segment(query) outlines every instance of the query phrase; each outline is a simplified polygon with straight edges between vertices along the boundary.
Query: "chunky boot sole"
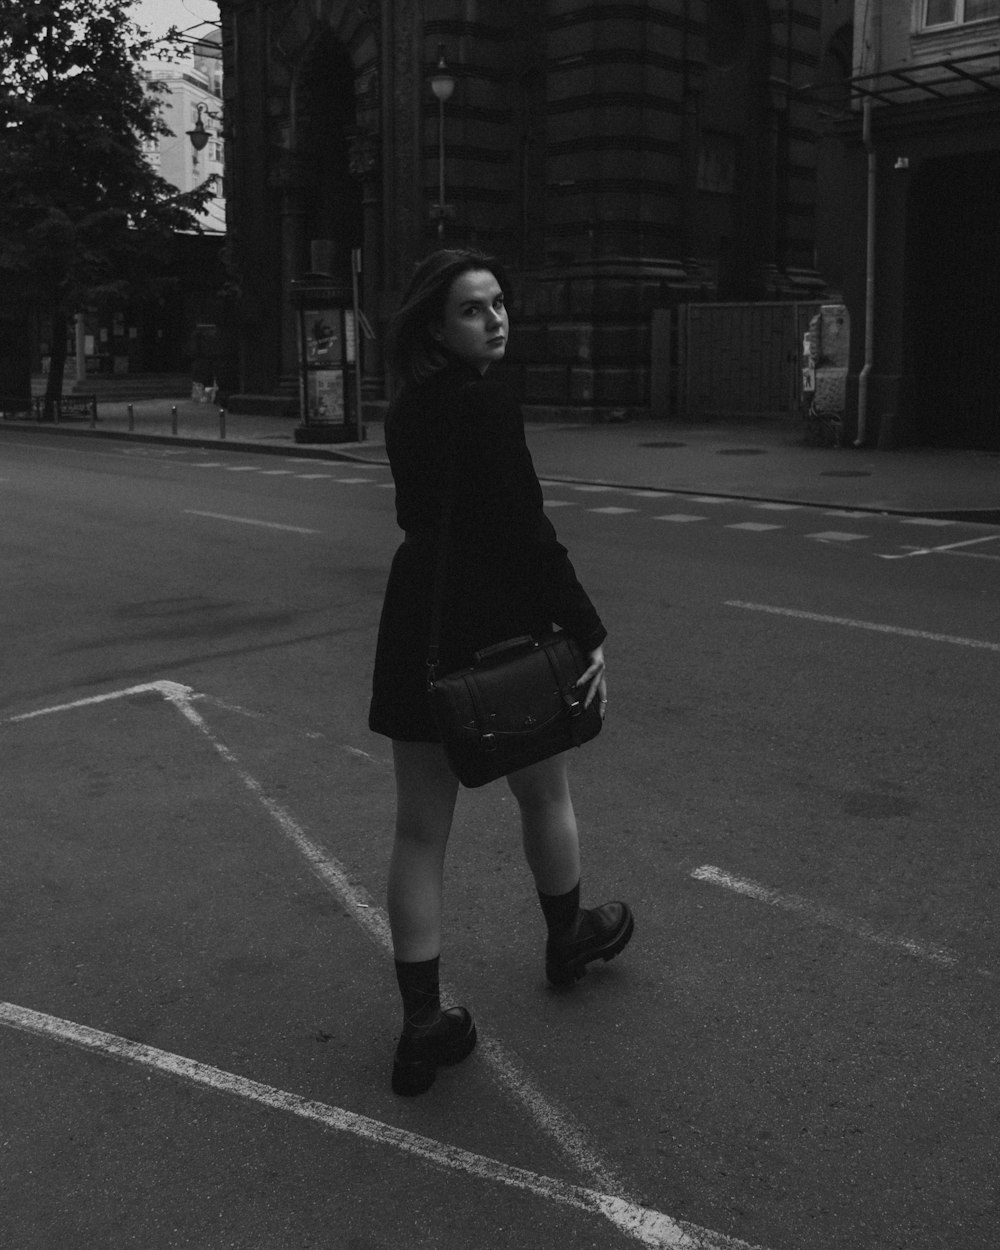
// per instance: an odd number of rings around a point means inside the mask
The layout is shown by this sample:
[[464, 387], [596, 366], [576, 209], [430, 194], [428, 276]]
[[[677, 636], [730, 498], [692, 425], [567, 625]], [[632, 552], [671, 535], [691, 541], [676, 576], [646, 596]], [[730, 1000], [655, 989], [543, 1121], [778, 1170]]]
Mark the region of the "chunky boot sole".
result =
[[562, 988], [573, 985], [585, 976], [588, 964], [597, 960], [609, 961], [621, 953], [631, 940], [634, 930], [634, 919], [628, 904], [620, 903], [622, 913], [618, 923], [606, 932], [593, 935], [568, 944], [565, 951], [546, 950], [546, 976], [551, 985]]
[[439, 1024], [423, 1036], [400, 1036], [392, 1068], [392, 1091], [399, 1096], [414, 1096], [424, 1093], [433, 1085], [438, 1067], [455, 1065], [465, 1059], [477, 1045], [477, 1030], [471, 1014], [463, 1006], [443, 1010]]

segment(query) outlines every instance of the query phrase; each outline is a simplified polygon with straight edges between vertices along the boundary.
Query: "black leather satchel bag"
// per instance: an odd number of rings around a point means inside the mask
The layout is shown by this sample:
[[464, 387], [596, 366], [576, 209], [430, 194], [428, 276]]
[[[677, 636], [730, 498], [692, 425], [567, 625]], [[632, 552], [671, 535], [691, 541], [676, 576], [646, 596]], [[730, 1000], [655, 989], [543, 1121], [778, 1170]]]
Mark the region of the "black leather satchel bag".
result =
[[464, 786], [474, 788], [588, 741], [600, 733], [602, 718], [597, 698], [584, 708], [585, 689], [575, 685], [589, 664], [575, 642], [562, 631], [541, 638], [519, 637], [476, 653], [474, 665], [428, 682], [432, 708], [452, 770]]
[[442, 608], [450, 542], [454, 481], [454, 446], [442, 510], [428, 647], [428, 692], [432, 710], [451, 768], [462, 784], [472, 789], [590, 740], [600, 732], [603, 719], [597, 697], [584, 709], [585, 688], [575, 687], [589, 663], [570, 636], [558, 630], [539, 638], [523, 635], [476, 652], [472, 666], [438, 677], [438, 664]]

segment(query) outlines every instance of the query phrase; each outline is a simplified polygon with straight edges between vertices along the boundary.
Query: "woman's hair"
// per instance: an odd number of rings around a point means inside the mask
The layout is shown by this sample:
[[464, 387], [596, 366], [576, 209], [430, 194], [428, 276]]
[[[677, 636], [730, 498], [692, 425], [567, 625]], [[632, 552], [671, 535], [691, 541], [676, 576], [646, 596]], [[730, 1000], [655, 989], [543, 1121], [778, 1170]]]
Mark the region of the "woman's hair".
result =
[[420, 383], [445, 367], [451, 358], [432, 334], [432, 327], [443, 320], [449, 292], [455, 280], [464, 273], [482, 270], [491, 271], [507, 295], [509, 291], [504, 271], [494, 258], [473, 249], [441, 249], [432, 253], [418, 264], [403, 295], [398, 309], [388, 326], [385, 354], [389, 370], [399, 382]]

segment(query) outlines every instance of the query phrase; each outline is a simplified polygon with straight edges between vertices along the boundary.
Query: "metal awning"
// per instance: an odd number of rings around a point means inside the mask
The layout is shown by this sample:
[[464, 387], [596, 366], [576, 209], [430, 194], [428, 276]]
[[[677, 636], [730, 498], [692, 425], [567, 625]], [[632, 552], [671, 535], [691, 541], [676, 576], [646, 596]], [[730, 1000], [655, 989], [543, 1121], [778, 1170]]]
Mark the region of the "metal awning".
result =
[[913, 62], [831, 83], [810, 85], [796, 93], [830, 105], [843, 104], [848, 96], [853, 103], [869, 98], [883, 105], [901, 105], [936, 99], [944, 101], [967, 98], [969, 94], [981, 92], [1000, 96], [1000, 50], [995, 50], [928, 62]]

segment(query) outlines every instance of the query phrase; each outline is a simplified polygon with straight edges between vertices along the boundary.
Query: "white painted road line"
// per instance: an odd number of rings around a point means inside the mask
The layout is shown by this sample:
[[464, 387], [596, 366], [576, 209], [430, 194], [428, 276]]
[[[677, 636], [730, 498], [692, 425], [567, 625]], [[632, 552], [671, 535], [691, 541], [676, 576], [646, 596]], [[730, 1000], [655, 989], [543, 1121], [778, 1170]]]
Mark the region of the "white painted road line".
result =
[[259, 474], [264, 476], [295, 475], [295, 471], [286, 469], [273, 469], [271, 470], [258, 470]]
[[[897, 951], [946, 968], [954, 968], [960, 963], [959, 956], [949, 948], [880, 931], [868, 922], [835, 908], [818, 903], [796, 894], [783, 892], [751, 880], [732, 875], [713, 865], [705, 865], [693, 870], [690, 875], [693, 879], [715, 885], [785, 911], [795, 913], [816, 924], [837, 929], [885, 949]], [[991, 973], [982, 969], [973, 969], [980, 975], [992, 977]]]
[[608, 506], [599, 508], [587, 509], [593, 513], [599, 513], [609, 515], [617, 515], [629, 513], [635, 513], [637, 509], [627, 507]]
[[258, 472], [258, 466], [239, 465], [237, 466], [224, 466], [225, 471], [235, 473]]
[[[185, 685], [164, 680], [38, 710], [10, 719], [17, 721], [70, 710], [115, 699], [157, 693], [205, 737], [304, 859], [309, 868], [381, 951], [391, 953], [391, 936], [387, 916], [363, 887], [352, 882], [345, 867], [309, 838], [290, 812], [265, 793], [259, 782], [243, 768], [237, 757], [215, 734], [193, 705], [201, 696]], [[573, 1166], [604, 1190], [627, 1199], [626, 1186], [592, 1148], [583, 1128], [539, 1090], [518, 1062], [494, 1040], [481, 1038], [479, 1052], [493, 1070], [496, 1080]], [[449, 985], [441, 984], [442, 994], [453, 1001], [461, 998]]]
[[595, 484], [574, 483], [568, 484], [570, 488], [576, 491], [587, 493], [602, 493], [610, 491], [615, 488], [611, 486], [603, 484]]
[[750, 504], [750, 506], [761, 510], [778, 511], [792, 511], [801, 510], [802, 505], [790, 503], [774, 502], [763, 501]]
[[398, 1150], [436, 1167], [526, 1192], [540, 1199], [602, 1216], [637, 1244], [669, 1250], [756, 1250], [745, 1242], [716, 1234], [615, 1196], [545, 1176], [417, 1134], [339, 1107], [327, 1105], [143, 1043], [9, 1003], [0, 1002], [0, 1025], [65, 1043], [102, 1056], [152, 1069], [175, 1078], [305, 1119], [328, 1130], [349, 1134], [373, 1144]]
[[773, 524], [750, 522], [744, 522], [740, 523], [727, 524], [724, 528], [751, 532], [765, 532], [785, 528], [782, 526]]
[[986, 650], [1000, 653], [1000, 643], [943, 634], [835, 616], [742, 601], [725, 601], [725, 606], [797, 619], [858, 629], [934, 642], [940, 642], [975, 649]]
[[1000, 541], [1000, 534], [994, 534], [986, 536], [930, 548], [917, 548], [902, 554], [890, 555], [883, 555], [879, 558], [888, 559], [904, 559], [932, 554], [956, 552], [964, 548], [988, 542]]
[[297, 474], [297, 477], [301, 480], [319, 480], [323, 479], [328, 480], [332, 478], [333, 474], [317, 473], [312, 474]]
[[207, 518], [288, 532], [307, 534], [317, 534], [322, 531], [313, 529], [243, 517], [198, 510], [186, 509], [184, 514]]
[[955, 520], [928, 517], [910, 516], [896, 517], [900, 524], [919, 525], [930, 527], [949, 527], [956, 524]]
[[867, 535], [849, 532], [825, 531], [805, 535], [805, 537], [826, 542], [844, 543], [866, 539]]
[[577, 501], [570, 500], [550, 499], [543, 499], [543, 506], [551, 508], [577, 506]]
[[699, 515], [685, 514], [676, 513], [678, 514], [669, 514], [657, 516], [651, 519], [680, 523], [696, 522], [706, 520], [707, 518]]

